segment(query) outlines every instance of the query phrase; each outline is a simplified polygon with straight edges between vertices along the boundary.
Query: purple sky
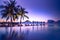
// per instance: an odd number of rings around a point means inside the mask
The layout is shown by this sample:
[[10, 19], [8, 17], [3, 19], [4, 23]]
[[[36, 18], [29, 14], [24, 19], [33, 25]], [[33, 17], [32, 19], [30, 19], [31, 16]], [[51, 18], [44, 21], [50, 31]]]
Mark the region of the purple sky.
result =
[[[60, 20], [59, 16], [60, 18], [60, 0], [15, 0], [18, 2], [16, 3], [24, 7], [25, 9], [26, 7], [26, 9], [29, 13], [28, 12], [29, 20], [32, 21], [46, 21], [50, 19], [55, 20]], [[0, 0], [1, 3], [3, 1], [1, 0]], [[27, 20], [26, 18], [25, 20]]]

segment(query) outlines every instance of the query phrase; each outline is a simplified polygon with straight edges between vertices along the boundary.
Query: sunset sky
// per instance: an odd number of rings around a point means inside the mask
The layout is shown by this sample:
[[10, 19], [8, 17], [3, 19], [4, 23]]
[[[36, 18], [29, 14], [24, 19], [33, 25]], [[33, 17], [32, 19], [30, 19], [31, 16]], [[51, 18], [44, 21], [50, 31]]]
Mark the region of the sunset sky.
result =
[[[60, 20], [60, 0], [15, 0], [17, 1], [17, 5], [21, 5], [23, 7], [27, 9], [25, 10], [29, 12], [27, 15], [29, 16], [29, 20], [32, 21], [46, 21], [50, 19], [55, 20]], [[0, 0], [0, 6], [3, 2], [3, 0]], [[25, 20], [27, 20], [26, 18]], [[6, 1], [7, 0], [5, 0], [5, 1]]]

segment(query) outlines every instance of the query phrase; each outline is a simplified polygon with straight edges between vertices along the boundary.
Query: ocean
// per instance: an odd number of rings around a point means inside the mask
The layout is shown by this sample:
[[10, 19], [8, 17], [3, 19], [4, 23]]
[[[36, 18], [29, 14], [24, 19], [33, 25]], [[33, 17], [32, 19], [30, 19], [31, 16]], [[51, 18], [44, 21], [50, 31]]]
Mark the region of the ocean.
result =
[[17, 27], [19, 26], [11, 27], [0, 27], [0, 40], [60, 40], [60, 26], [56, 25], [45, 25], [41, 26], [27, 26]]

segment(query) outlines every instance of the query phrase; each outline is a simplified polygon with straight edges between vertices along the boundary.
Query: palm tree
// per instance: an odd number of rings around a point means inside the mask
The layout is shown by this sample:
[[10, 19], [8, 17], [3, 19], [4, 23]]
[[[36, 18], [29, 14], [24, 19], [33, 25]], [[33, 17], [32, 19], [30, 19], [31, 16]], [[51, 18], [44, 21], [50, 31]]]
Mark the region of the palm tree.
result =
[[[9, 0], [9, 3], [8, 1], [4, 1], [4, 4], [6, 5], [0, 5], [1, 10], [2, 8], [1, 12], [2, 18], [6, 18], [6, 22], [8, 19], [11, 19], [11, 24], [13, 21], [14, 20], [18, 17], [16, 16], [15, 15], [18, 10], [19, 6], [20, 5], [16, 6], [15, 7], [16, 1], [14, 0]], [[12, 28], [10, 28], [10, 31], [12, 31]], [[12, 26], [12, 25], [13, 24], [9, 25]], [[6, 29], [7, 29], [7, 28], [6, 27]]]
[[21, 27], [22, 23], [21, 25], [22, 19], [24, 20], [24, 16], [25, 17], [29, 19], [30, 18], [26, 15], [24, 14], [28, 13], [28, 12], [24, 10], [26, 9], [21, 7], [16, 15], [18, 18], [20, 15], [20, 33], [21, 31]]
[[[10, 0], [8, 1], [4, 1], [4, 4], [6, 5], [0, 5], [1, 10], [2, 8], [1, 12], [2, 18], [6, 18], [6, 22], [8, 19], [11, 19], [11, 23], [12, 23], [14, 19], [14, 22], [16, 18], [17, 20], [20, 15], [20, 26], [21, 24], [22, 19], [24, 19], [24, 17], [28, 18], [29, 20], [29, 17], [24, 14], [29, 12], [25, 11], [25, 8], [23, 8], [18, 5], [16, 7], [16, 1], [14, 0]], [[11, 33], [12, 29], [11, 27], [10, 29], [10, 33]], [[12, 27], [12, 24], [11, 25]], [[21, 28], [20, 27], [20, 29], [21, 29]]]
[[15, 16], [16, 12], [18, 11], [19, 5], [17, 6], [15, 6], [16, 2], [15, 0], [11, 0], [8, 2], [9, 1], [4, 1], [5, 5], [1, 5], [0, 8], [4, 9], [2, 10], [1, 11], [2, 18], [6, 18], [6, 22], [8, 19], [12, 19], [11, 20], [12, 23], [14, 19], [14, 22], [17, 16]]
[[20, 16], [20, 26], [23, 18], [23, 21], [25, 16], [28, 20], [30, 18], [26, 15], [25, 14], [29, 12], [25, 11], [25, 8], [21, 7], [17, 14], [15, 15]]

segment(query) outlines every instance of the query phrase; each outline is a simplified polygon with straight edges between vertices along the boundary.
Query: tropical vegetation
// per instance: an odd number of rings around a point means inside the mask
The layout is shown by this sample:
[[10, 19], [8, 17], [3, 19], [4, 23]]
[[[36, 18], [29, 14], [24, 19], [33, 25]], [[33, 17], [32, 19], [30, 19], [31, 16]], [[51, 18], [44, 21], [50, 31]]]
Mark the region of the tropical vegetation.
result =
[[24, 14], [29, 12], [25, 11], [25, 8], [21, 7], [23, 6], [17, 5], [16, 4], [16, 0], [10, 0], [8, 1], [4, 1], [4, 5], [0, 5], [1, 11], [0, 10], [2, 17], [0, 18], [6, 18], [6, 21], [10, 19], [11, 21], [12, 22], [19, 18], [20, 15], [20, 25], [23, 17], [24, 20], [24, 17], [29, 18], [29, 17]]

